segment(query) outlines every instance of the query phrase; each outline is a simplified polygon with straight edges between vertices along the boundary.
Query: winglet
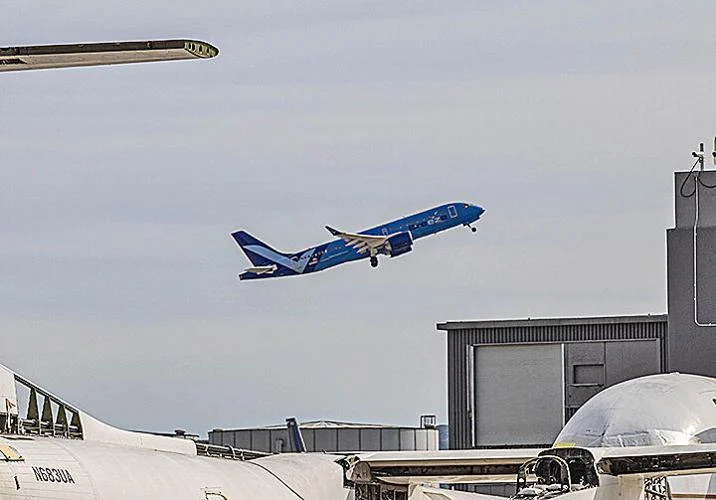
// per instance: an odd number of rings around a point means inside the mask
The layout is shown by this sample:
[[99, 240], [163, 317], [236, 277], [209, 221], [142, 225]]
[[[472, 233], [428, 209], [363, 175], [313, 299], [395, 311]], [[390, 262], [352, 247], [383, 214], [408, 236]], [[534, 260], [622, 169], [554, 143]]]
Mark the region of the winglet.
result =
[[326, 225], [325, 228], [334, 236], [338, 236], [342, 233], [341, 232], [331, 227]]

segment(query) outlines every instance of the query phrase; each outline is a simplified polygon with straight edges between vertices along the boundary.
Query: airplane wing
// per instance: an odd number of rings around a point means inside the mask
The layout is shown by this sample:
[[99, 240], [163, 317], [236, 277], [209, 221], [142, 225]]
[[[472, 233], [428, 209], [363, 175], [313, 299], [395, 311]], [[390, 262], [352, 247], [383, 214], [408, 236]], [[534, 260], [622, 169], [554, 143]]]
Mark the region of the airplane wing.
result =
[[517, 449], [447, 450], [423, 452], [380, 452], [356, 455], [357, 459], [347, 471], [347, 478], [355, 483], [380, 482], [395, 484], [440, 483], [513, 482], [521, 465], [525, 462], [538, 456], [542, 449]]
[[70, 67], [123, 64], [129, 63], [150, 62], [190, 59], [203, 59], [212, 58], [218, 55], [218, 49], [206, 42], [191, 40], [158, 40], [156, 41], [139, 41], [94, 43], [63, 45], [24, 46], [0, 48], [0, 72], [19, 71], [23, 70], [65, 68]]
[[360, 253], [364, 253], [371, 250], [375, 251], [384, 246], [388, 240], [388, 236], [383, 236], [348, 233], [339, 231], [329, 226], [325, 226], [328, 231], [333, 235], [342, 239], [350, 246], [356, 249]]
[[[352, 460], [346, 469], [346, 479], [356, 488], [379, 484], [408, 486], [409, 500], [468, 500], [472, 498], [498, 500], [498, 497], [461, 494], [429, 487], [439, 483], [513, 482], [519, 474], [532, 474], [536, 471], [523, 470], [523, 464], [539, 456], [546, 458], [562, 456], [564, 463], [578, 455], [572, 451], [580, 451], [579, 455], [588, 459], [586, 463], [602, 478], [601, 484], [587, 485], [577, 484], [578, 488], [560, 492], [559, 498], [581, 500], [622, 498], [629, 500], [644, 498], [643, 490], [655, 486], [648, 481], [660, 481], [669, 476], [704, 474], [716, 474], [716, 444], [614, 448], [576, 448], [541, 450], [531, 449], [457, 450], [426, 452], [381, 452], [357, 455], [347, 460]], [[550, 487], [561, 486], [560, 482], [548, 484], [547, 488], [537, 489], [528, 485], [520, 498], [528, 498], [528, 489], [532, 496], [549, 491]], [[605, 480], [610, 475], [614, 480]]]
[[708, 444], [677, 446], [661, 446], [589, 449], [596, 457], [596, 466], [598, 473], [613, 476], [627, 476], [654, 477], [701, 474], [716, 474], [716, 444]]

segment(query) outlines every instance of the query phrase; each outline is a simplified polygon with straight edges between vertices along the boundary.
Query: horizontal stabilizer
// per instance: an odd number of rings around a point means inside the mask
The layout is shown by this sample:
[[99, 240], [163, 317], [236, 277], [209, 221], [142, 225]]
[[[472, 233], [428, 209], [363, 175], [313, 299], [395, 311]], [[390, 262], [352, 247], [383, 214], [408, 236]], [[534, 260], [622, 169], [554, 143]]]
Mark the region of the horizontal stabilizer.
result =
[[274, 265], [262, 266], [250, 267], [245, 269], [244, 272], [253, 273], [259, 275], [266, 274], [270, 274], [274, 273], [277, 269], [277, 265], [273, 264]]
[[215, 57], [219, 52], [217, 48], [205, 42], [192, 40], [157, 40], [153, 41], [139, 41], [92, 43], [64, 45], [22, 46], [0, 48], [0, 72], [40, 69], [51, 69], [72, 67], [106, 65], [191, 59], [205, 59]]

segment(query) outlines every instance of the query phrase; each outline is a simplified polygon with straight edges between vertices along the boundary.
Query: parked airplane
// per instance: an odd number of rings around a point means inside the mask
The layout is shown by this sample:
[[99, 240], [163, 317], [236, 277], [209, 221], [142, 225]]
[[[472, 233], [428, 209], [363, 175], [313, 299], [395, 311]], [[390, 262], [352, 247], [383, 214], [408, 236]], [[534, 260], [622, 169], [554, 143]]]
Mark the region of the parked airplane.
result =
[[499, 497], [436, 488], [438, 484], [517, 480], [514, 500], [659, 500], [715, 498], [716, 487], [710, 484], [716, 469], [716, 413], [713, 407], [716, 394], [716, 379], [676, 374], [643, 377], [607, 389], [588, 402], [569, 420], [552, 449], [460, 450], [425, 452], [373, 452], [339, 455], [304, 453], [269, 455], [182, 438], [126, 431], [104, 424], [0, 364], [0, 500], [41, 500], [51, 498], [70, 500], [241, 500], [246, 499], [285, 500], [505, 500]]
[[298, 275], [320, 271], [344, 263], [365, 258], [370, 258], [371, 267], [377, 267], [379, 254], [395, 257], [412, 251], [413, 240], [462, 225], [470, 227], [474, 233], [477, 228], [470, 226], [484, 214], [484, 209], [476, 205], [462, 202], [455, 202], [443, 205], [356, 233], [348, 233], [326, 226], [327, 230], [339, 239], [295, 253], [285, 253], [277, 251], [243, 230], [231, 234], [254, 266], [247, 268], [238, 277], [242, 280]]

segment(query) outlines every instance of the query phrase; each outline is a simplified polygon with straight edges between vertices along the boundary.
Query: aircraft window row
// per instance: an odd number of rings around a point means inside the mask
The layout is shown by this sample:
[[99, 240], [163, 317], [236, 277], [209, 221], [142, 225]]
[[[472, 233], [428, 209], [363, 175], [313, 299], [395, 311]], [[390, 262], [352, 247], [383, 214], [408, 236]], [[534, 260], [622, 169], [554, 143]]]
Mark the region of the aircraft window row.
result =
[[[408, 230], [412, 230], [411, 231], [420, 227], [425, 227], [429, 225], [430, 224], [427, 219], [418, 223], [408, 225]], [[433, 220], [432, 224], [444, 221], [448, 219], [448, 216], [443, 214], [438, 217], [437, 216], [432, 219]]]

